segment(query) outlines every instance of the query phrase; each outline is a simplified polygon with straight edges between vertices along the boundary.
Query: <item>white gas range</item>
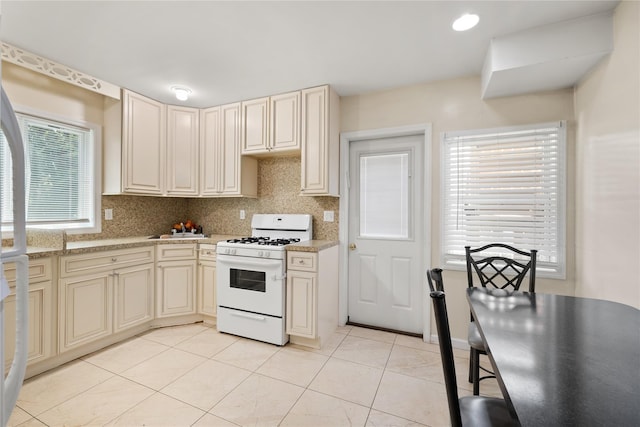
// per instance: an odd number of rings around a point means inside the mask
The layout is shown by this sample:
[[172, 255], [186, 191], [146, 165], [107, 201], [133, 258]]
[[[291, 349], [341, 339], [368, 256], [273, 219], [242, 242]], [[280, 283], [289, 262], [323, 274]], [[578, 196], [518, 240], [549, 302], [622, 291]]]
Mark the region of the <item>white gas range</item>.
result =
[[305, 214], [257, 214], [252, 217], [252, 236], [239, 239], [233, 239], [217, 243], [217, 326], [219, 331], [280, 345], [286, 344], [289, 338], [285, 331], [286, 245], [312, 239], [312, 216]]

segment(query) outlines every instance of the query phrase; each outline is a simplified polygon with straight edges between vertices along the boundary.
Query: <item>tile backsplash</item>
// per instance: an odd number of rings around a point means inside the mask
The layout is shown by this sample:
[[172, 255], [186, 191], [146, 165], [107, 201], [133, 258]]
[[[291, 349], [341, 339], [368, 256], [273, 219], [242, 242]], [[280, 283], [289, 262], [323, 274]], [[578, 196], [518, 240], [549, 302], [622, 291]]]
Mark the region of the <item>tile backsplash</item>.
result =
[[[102, 233], [94, 234], [67, 235], [68, 241], [103, 239], [168, 233], [173, 224], [190, 219], [201, 225], [206, 234], [226, 234], [249, 235], [251, 231], [251, 216], [256, 213], [308, 213], [313, 215], [313, 239], [338, 240], [338, 220], [339, 198], [331, 197], [317, 197], [299, 196], [301, 165], [299, 157], [262, 158], [258, 162], [258, 198], [171, 198], [136, 196], [102, 196], [102, 212], [106, 209], [113, 209], [113, 220], [107, 221], [102, 218]], [[335, 211], [335, 222], [323, 222], [323, 211]], [[245, 211], [245, 219], [240, 219], [240, 209]]]

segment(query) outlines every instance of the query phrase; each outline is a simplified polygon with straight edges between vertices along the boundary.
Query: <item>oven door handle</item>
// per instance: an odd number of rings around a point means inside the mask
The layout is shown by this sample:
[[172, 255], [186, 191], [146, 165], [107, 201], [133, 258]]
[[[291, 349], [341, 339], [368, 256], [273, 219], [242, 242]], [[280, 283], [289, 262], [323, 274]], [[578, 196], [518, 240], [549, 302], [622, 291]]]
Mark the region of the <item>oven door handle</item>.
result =
[[281, 260], [271, 260], [265, 259], [262, 261], [256, 261], [249, 259], [246, 257], [242, 257], [240, 261], [237, 257], [233, 256], [217, 255], [217, 264], [219, 265], [224, 264], [229, 265], [233, 265], [243, 267], [250, 266], [258, 268], [263, 268], [267, 265], [273, 265], [278, 266], [281, 264]]
[[256, 320], [263, 321], [267, 318], [266, 317], [251, 313], [233, 311], [233, 312], [229, 313], [233, 316], [251, 319], [252, 320]]

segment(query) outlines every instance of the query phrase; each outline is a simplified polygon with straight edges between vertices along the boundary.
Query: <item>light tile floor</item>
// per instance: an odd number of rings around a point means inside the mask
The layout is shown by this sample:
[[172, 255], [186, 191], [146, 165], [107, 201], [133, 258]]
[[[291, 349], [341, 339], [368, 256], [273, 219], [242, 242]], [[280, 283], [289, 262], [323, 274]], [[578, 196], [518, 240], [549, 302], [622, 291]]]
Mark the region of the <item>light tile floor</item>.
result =
[[[9, 422], [10, 426], [235, 426], [426, 426], [449, 426], [447, 403], [438, 346], [407, 336], [350, 326], [340, 328], [323, 350], [313, 350], [292, 345], [281, 347], [224, 334], [202, 324], [156, 329], [77, 360], [26, 381], [20, 394], [16, 408]], [[460, 395], [471, 395], [471, 385], [467, 382], [468, 352], [455, 350]], [[494, 379], [482, 383], [482, 394], [501, 396]]]

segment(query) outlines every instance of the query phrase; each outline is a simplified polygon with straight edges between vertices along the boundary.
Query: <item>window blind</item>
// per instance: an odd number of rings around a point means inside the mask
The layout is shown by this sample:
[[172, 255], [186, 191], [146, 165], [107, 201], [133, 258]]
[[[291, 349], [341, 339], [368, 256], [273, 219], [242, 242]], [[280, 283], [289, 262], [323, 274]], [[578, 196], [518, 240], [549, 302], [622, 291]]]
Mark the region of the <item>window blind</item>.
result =
[[491, 243], [504, 243], [523, 250], [538, 249], [538, 265], [541, 270], [547, 269], [551, 273], [564, 274], [564, 222], [565, 150], [566, 126], [564, 122], [556, 122], [505, 129], [493, 129], [447, 133], [443, 134], [442, 219], [442, 252], [445, 264], [460, 264], [464, 257], [464, 246], [478, 247]]
[[[53, 225], [88, 224], [93, 221], [94, 211], [94, 199], [93, 142], [91, 130], [39, 119], [31, 116], [18, 115], [18, 121], [21, 128], [26, 150], [25, 163], [27, 224], [32, 225]], [[11, 170], [12, 166], [4, 142], [4, 135], [0, 135], [3, 143], [0, 153], [0, 161], [3, 165], [1, 181], [3, 193], [1, 205], [3, 223], [7, 224], [12, 222]]]

